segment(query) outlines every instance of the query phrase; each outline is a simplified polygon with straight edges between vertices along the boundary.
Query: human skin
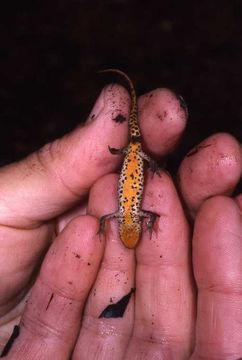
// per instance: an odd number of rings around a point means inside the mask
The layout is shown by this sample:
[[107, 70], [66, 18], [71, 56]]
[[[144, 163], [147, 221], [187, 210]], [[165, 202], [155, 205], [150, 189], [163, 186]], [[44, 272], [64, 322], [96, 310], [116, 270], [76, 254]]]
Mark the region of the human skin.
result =
[[[99, 217], [117, 210], [117, 174], [122, 158], [109, 153], [108, 146], [122, 149], [128, 142], [128, 121], [119, 124], [113, 119], [121, 113], [127, 120], [130, 101], [125, 89], [117, 85], [108, 85], [101, 93], [85, 125], [50, 144], [23, 160], [0, 169], [0, 242], [1, 246], [0, 257], [0, 338], [2, 349], [10, 335], [14, 324], [20, 322], [20, 334], [5, 359], [70, 359], [139, 359], [238, 359], [242, 357], [242, 248], [241, 195], [234, 199], [232, 194], [242, 174], [242, 157], [240, 144], [230, 134], [216, 134], [205, 140], [198, 149], [183, 160], [178, 171], [177, 189], [168, 173], [162, 170], [160, 178], [147, 171], [145, 188], [142, 207], [160, 215], [155, 224], [151, 239], [145, 227], [138, 247], [134, 250], [125, 249], [119, 238], [116, 219], [106, 223], [106, 237], [98, 235]], [[156, 157], [163, 158], [175, 148], [186, 126], [187, 112], [173, 93], [165, 89], [157, 89], [139, 99], [139, 117], [146, 152]], [[106, 319], [98, 317], [110, 302], [115, 303], [135, 287], [136, 291], [130, 300], [123, 317]], [[183, 209], [189, 214], [189, 224]]]

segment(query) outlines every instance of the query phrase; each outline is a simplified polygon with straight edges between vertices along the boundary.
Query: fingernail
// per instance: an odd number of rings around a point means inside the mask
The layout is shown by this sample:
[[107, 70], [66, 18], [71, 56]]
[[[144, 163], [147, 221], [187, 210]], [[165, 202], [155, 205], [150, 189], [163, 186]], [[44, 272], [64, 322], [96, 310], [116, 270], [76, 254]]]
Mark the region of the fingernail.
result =
[[101, 92], [96, 101], [86, 121], [86, 123], [90, 123], [94, 121], [96, 121], [95, 120], [103, 110], [105, 106], [105, 87]]
[[177, 95], [177, 99], [179, 100], [180, 106], [185, 112], [188, 117], [188, 108], [184, 99], [181, 95]]

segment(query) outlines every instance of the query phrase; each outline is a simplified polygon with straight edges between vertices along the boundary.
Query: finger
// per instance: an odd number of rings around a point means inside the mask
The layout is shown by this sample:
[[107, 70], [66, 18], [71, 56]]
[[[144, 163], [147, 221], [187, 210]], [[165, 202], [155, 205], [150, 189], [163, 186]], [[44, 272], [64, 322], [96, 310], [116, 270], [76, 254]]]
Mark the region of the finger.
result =
[[217, 196], [205, 202], [198, 213], [195, 224], [193, 240], [193, 259], [194, 271], [198, 289], [198, 302], [196, 336], [196, 344], [194, 353], [192, 359], [238, 359], [242, 357], [242, 350], [241, 346], [242, 336], [242, 284], [241, 280], [242, 264], [242, 222], [241, 213], [235, 201], [225, 196]]
[[20, 324], [20, 335], [15, 341], [9, 356], [7, 359], [48, 359], [55, 358], [65, 360], [69, 358], [75, 342], [80, 326], [83, 307], [87, 296], [96, 276], [102, 255], [104, 243], [99, 241], [97, 234], [98, 226], [97, 220], [89, 216], [83, 216], [72, 221], [59, 236], [49, 250], [41, 269], [40, 274], [33, 288], [32, 293]]
[[[125, 89], [117, 85], [112, 85], [105, 88], [90, 115], [89, 120], [86, 125], [44, 147], [44, 148], [18, 163], [10, 165], [1, 169], [0, 174], [1, 197], [0, 202], [0, 222], [10, 226], [30, 228], [38, 226], [42, 221], [55, 217], [80, 200], [86, 193], [95, 180], [106, 173], [113, 171], [118, 165], [121, 157], [112, 155], [108, 150], [108, 145], [112, 147], [121, 148], [127, 144], [127, 138], [128, 125], [127, 121], [121, 123], [120, 119], [127, 120], [128, 116], [130, 103], [128, 95]], [[163, 140], [169, 150], [174, 144], [184, 128], [186, 115], [177, 97], [170, 92], [162, 90], [155, 90], [152, 97], [141, 100], [142, 107], [140, 117], [141, 125], [144, 129], [144, 137], [148, 147], [153, 147], [155, 152], [164, 154]], [[161, 122], [160, 117], [165, 120]]]
[[221, 194], [230, 195], [236, 186], [242, 174], [242, 154], [240, 145], [235, 138], [228, 134], [224, 133], [219, 133], [209, 137], [201, 143], [186, 156], [181, 165], [179, 171], [179, 186], [183, 197], [193, 217], [203, 201], [212, 196]]
[[133, 336], [130, 342], [126, 359], [142, 358], [146, 359], [161, 358], [187, 359], [191, 351], [194, 327], [194, 310], [195, 301], [191, 268], [189, 237], [189, 228], [177, 194], [171, 179], [164, 172], [160, 177], [156, 176], [148, 178], [145, 189], [143, 204], [144, 209], [161, 215], [156, 221], [151, 239], [147, 231], [143, 231], [143, 235], [136, 252], [137, 265], [136, 280], [135, 317]]
[[[106, 360], [111, 359], [122, 359], [125, 351], [132, 331], [133, 321], [133, 301], [134, 297], [132, 296], [124, 312], [123, 316], [106, 318], [100, 316], [107, 306], [117, 303], [123, 296], [127, 295], [134, 286], [134, 252], [125, 248], [120, 241], [117, 229], [117, 220], [113, 220], [107, 221], [105, 234], [106, 242], [104, 257], [95, 283], [89, 296], [85, 309], [81, 331], [73, 355], [73, 359], [93, 359], [97, 356]], [[109, 212], [115, 211], [117, 206], [117, 175], [111, 174], [98, 180], [93, 187], [90, 193], [88, 208], [88, 212], [98, 217]]]

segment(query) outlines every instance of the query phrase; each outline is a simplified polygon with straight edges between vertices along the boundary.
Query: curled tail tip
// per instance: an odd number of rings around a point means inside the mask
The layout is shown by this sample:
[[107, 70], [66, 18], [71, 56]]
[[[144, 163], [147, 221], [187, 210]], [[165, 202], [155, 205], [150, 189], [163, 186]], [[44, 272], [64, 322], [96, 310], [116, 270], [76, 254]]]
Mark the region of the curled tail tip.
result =
[[134, 91], [134, 87], [132, 82], [128, 75], [123, 71], [115, 68], [108, 68], [106, 69], [98, 70], [97, 73], [106, 73], [110, 72], [115, 73], [120, 75], [124, 78], [126, 79], [126, 80], [129, 84], [130, 90], [133, 91]]
[[127, 74], [123, 71], [119, 69], [113, 68], [105, 68], [107, 69], [103, 69], [97, 70], [97, 73], [102, 73], [111, 72], [118, 73], [122, 75], [127, 76]]

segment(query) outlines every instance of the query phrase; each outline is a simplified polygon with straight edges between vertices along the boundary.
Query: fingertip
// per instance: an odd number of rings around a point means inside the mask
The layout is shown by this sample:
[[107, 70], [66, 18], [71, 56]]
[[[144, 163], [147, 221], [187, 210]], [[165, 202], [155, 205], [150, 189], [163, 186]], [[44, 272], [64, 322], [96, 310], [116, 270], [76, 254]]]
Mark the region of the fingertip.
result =
[[227, 196], [221, 195], [216, 196], [212, 197], [203, 202], [203, 203], [199, 209], [196, 217], [196, 221], [200, 221], [201, 218], [204, 223], [204, 225], [208, 224], [212, 226], [214, 224], [226, 228], [226, 225], [231, 223], [231, 219], [240, 216], [240, 210], [233, 198]]
[[164, 88], [159, 88], [148, 93], [140, 97], [139, 101], [140, 117], [140, 121], [142, 132], [144, 135], [144, 140], [148, 150], [149, 151], [156, 155], [162, 156], [172, 151], [177, 144], [186, 126], [188, 114], [184, 100], [168, 89]]
[[92, 237], [95, 233], [98, 221], [99, 220], [92, 216], [87, 214], [88, 215], [80, 215], [73, 218], [65, 227], [60, 234], [63, 238], [64, 235], [67, 239], [68, 238], [68, 234], [74, 234], [74, 236], [68, 240], [75, 242], [76, 240], [77, 242], [76, 236], [80, 236], [82, 233], [89, 237]]
[[128, 120], [130, 104], [130, 97], [128, 91], [122, 86], [116, 83], [112, 83], [107, 85], [103, 88], [94, 105], [87, 119], [86, 123], [90, 123], [94, 122], [97, 118], [101, 116], [103, 112], [110, 113], [113, 120], [118, 122], [117, 120], [117, 116], [121, 116], [124, 122]]
[[192, 215], [194, 216], [202, 202], [212, 196], [221, 194], [226, 195], [232, 194], [242, 174], [242, 156], [240, 146], [237, 140], [229, 134], [225, 133], [217, 133], [207, 138], [191, 151], [190, 151], [182, 162], [178, 173], [179, 185], [181, 193]]
[[[92, 185], [95, 180], [106, 173], [113, 171], [117, 167], [121, 160], [121, 156], [113, 156], [107, 147], [123, 148], [127, 144], [128, 134], [128, 123], [130, 102], [130, 98], [126, 89], [116, 83], [105, 86], [99, 97], [84, 126], [76, 129], [59, 141], [57, 145], [58, 159], [67, 164], [71, 164], [72, 168], [70, 172], [71, 179], [68, 178], [68, 184], [74, 182], [80, 185], [83, 181], [85, 186]], [[63, 172], [62, 177], [69, 177], [65, 167], [61, 168]], [[54, 156], [52, 147], [52, 158]], [[60, 153], [64, 157], [60, 158]], [[73, 171], [75, 176], [73, 178]], [[82, 180], [80, 182], [80, 175]]]
[[66, 233], [76, 235], [69, 241], [80, 241], [76, 238], [82, 237], [83, 236], [82, 242], [84, 243], [84, 242], [88, 244], [91, 242], [91, 244], [96, 242], [95, 241], [95, 236], [99, 225], [98, 223], [98, 219], [93, 216], [86, 214], [88, 215], [84, 215], [78, 216], [76, 217], [71, 220], [63, 231]]

